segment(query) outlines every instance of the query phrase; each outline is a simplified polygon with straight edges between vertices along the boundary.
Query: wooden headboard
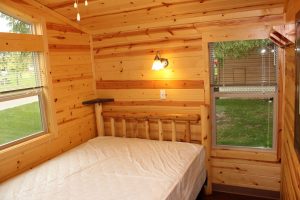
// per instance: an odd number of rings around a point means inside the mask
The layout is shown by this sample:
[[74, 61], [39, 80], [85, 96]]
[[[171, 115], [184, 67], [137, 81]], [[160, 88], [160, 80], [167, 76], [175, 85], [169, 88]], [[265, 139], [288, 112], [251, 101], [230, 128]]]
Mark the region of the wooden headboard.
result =
[[[209, 162], [211, 147], [211, 135], [210, 114], [209, 107], [205, 105], [201, 105], [199, 114], [173, 113], [171, 109], [169, 113], [163, 112], [164, 113], [156, 112], [135, 112], [113, 111], [102, 111], [102, 104], [96, 104], [95, 108], [97, 121], [97, 129], [99, 137], [108, 135], [116, 137], [136, 137], [140, 138], [164, 141], [164, 140], [186, 142], [192, 142], [202, 144], [206, 150], [206, 160], [207, 178], [206, 193], [211, 194], [211, 171]], [[128, 132], [133, 124], [135, 127], [129, 136]], [[192, 137], [192, 132], [198, 137]], [[168, 132], [165, 132], [166, 128], [167, 127]]]

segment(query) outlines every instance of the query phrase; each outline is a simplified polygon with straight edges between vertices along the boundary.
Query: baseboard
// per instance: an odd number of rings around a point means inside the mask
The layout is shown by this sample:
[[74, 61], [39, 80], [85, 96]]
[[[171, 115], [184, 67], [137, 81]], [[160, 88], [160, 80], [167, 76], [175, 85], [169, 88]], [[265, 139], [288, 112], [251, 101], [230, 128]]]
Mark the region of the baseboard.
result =
[[249, 196], [266, 198], [271, 199], [277, 200], [280, 199], [280, 192], [265, 190], [248, 188], [242, 187], [225, 185], [217, 184], [213, 184], [213, 191], [236, 194], [245, 195]]

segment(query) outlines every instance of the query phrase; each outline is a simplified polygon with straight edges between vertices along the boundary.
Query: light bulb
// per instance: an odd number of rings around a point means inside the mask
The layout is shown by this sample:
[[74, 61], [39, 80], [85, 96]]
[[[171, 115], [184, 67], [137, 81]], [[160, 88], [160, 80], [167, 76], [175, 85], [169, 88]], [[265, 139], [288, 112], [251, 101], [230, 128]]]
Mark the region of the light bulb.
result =
[[163, 64], [162, 63], [159, 59], [155, 59], [152, 66], [152, 70], [157, 71], [161, 70], [163, 68]]
[[77, 21], [80, 21], [80, 13], [78, 11], [77, 16]]
[[75, 1], [74, 3], [74, 8], [77, 8], [78, 6], [78, 5]]
[[85, 0], [85, 6], [88, 6], [88, 2], [89, 1]]
[[266, 49], [262, 49], [261, 52], [261, 54], [265, 54], [266, 53]]

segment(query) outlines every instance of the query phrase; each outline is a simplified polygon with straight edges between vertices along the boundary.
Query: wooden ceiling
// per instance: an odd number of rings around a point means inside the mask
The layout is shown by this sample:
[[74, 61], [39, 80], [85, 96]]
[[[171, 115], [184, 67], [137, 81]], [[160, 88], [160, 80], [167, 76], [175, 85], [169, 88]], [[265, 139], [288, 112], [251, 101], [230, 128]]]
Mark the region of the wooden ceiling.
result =
[[[89, 6], [85, 7], [83, 4], [84, 0], [78, 0], [81, 2], [79, 6], [81, 17], [80, 25], [94, 34], [101, 34], [111, 32], [129, 31], [153, 28], [174, 26], [197, 23], [205, 23], [244, 18], [258, 18], [262, 19], [268, 17], [278, 17], [282, 18], [284, 4], [283, 0], [89, 0]], [[77, 10], [73, 8], [74, 0], [35, 0], [40, 3], [75, 22]]]

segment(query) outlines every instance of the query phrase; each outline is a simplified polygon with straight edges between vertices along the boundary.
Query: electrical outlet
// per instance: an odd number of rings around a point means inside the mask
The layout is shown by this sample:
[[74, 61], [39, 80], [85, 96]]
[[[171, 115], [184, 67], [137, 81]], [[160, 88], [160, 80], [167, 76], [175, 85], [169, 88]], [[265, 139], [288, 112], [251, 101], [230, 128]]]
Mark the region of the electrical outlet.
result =
[[165, 89], [161, 89], [160, 92], [160, 98], [161, 100], [165, 100], [167, 97], [166, 90]]

